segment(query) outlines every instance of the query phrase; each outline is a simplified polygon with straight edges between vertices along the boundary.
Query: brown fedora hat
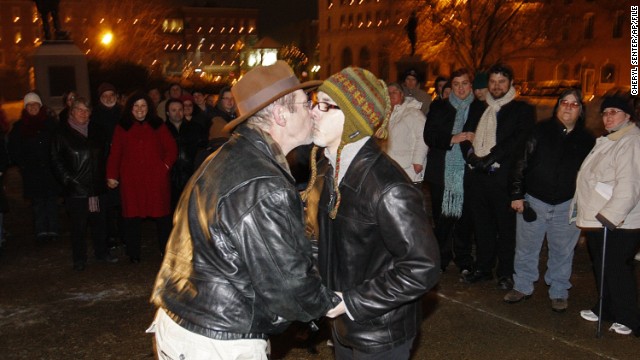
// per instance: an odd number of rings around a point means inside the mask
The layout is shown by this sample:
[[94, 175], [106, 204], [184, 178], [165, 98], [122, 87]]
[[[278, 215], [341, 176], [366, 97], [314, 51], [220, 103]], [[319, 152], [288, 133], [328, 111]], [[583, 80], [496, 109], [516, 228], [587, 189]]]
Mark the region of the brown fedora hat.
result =
[[268, 66], [259, 66], [246, 73], [231, 89], [240, 116], [225, 125], [224, 130], [230, 132], [238, 125], [257, 112], [283, 96], [299, 89], [309, 89], [317, 87], [323, 82], [318, 80], [301, 83], [300, 82], [289, 65], [285, 61], [279, 60], [275, 64]]

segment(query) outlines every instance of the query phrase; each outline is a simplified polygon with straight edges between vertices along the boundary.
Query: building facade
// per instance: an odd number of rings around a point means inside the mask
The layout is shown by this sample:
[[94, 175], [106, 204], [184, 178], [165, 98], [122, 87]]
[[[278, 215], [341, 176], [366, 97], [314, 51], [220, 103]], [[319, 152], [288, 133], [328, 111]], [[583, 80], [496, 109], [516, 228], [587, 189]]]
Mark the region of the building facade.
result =
[[[143, 65], [164, 76], [177, 76], [181, 77], [198, 76], [207, 81], [220, 82], [231, 82], [239, 76], [244, 65], [243, 50], [257, 41], [258, 28], [258, 10], [214, 7], [195, 7], [175, 6], [181, 3], [168, 0], [153, 1], [133, 0], [118, 2], [106, 0], [85, 1], [81, 0], [62, 0], [60, 7], [59, 18], [62, 29], [69, 33], [72, 40], [88, 57], [105, 61], [128, 61]], [[21, 88], [18, 94], [27, 89], [30, 70], [30, 56], [36, 47], [42, 43], [42, 21], [32, 0], [0, 0], [0, 75], [6, 88], [0, 92], [0, 97], [16, 98], [15, 94], [5, 94], [7, 88]], [[6, 82], [15, 80], [15, 84]]]
[[[606, 0], [553, 0], [565, 10], [553, 16], [561, 17], [563, 27], [557, 33], [560, 38], [537, 42], [527, 49], [512, 53], [502, 59], [513, 66], [517, 82], [529, 87], [544, 81], [564, 81], [581, 86], [585, 95], [600, 95], [614, 88], [630, 88], [630, 7], [634, 2], [626, 0], [614, 2]], [[410, 53], [405, 31], [407, 20], [418, 2], [407, 0], [319, 0], [319, 61], [321, 68], [321, 77], [326, 77], [349, 65], [354, 65], [367, 68], [386, 81], [397, 81], [397, 62]], [[422, 58], [428, 65], [426, 80], [429, 84], [438, 74], [447, 75], [461, 64], [451, 52], [444, 49], [429, 58]]]

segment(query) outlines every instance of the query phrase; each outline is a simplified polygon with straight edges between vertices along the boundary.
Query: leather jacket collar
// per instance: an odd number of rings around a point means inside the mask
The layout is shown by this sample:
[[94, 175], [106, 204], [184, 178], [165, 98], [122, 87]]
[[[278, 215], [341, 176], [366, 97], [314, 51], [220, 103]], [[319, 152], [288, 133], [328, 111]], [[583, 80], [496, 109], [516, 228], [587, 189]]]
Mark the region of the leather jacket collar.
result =
[[[355, 191], [359, 191], [362, 184], [375, 161], [382, 153], [375, 139], [373, 137], [368, 140], [355, 157], [340, 184], [340, 186], [347, 186]], [[329, 162], [325, 157], [325, 162], [324, 166], [328, 166]], [[327, 176], [333, 176], [333, 174], [327, 174]]]
[[280, 147], [271, 137], [269, 134], [255, 126], [246, 123], [241, 125], [240, 125], [232, 135], [232, 139], [236, 141], [243, 137], [249, 141], [251, 145], [257, 148], [261, 152], [274, 161], [292, 184], [295, 184], [295, 180], [291, 173], [290, 169], [285, 156]]

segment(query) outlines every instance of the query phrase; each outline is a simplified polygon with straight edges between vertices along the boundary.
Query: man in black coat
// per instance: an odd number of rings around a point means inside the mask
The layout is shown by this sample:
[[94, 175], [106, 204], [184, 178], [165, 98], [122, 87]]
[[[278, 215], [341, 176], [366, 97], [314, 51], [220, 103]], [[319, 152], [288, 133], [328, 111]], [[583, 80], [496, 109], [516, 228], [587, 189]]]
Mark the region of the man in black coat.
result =
[[[523, 150], [525, 142], [535, 122], [535, 108], [525, 102], [514, 99], [516, 95], [513, 85], [513, 71], [508, 65], [496, 64], [489, 69], [489, 91], [485, 103], [475, 102], [470, 107], [468, 120], [462, 130], [475, 132], [473, 143], [465, 142], [460, 146], [468, 164], [465, 181], [469, 189], [469, 203], [474, 224], [476, 243], [476, 271], [464, 277], [466, 282], [472, 283], [493, 278], [493, 270], [498, 259], [496, 271], [499, 289], [510, 290], [514, 284], [512, 278], [515, 247], [515, 213], [511, 208], [511, 201], [508, 184], [510, 172]], [[478, 111], [478, 107], [485, 108], [483, 112]]]
[[167, 120], [166, 125], [176, 141], [178, 152], [178, 157], [171, 170], [171, 208], [175, 209], [183, 190], [194, 171], [194, 162], [198, 149], [205, 142], [206, 138], [202, 129], [199, 124], [190, 121], [186, 121], [183, 115], [183, 102], [178, 99], [169, 99], [166, 104], [166, 114]]
[[[110, 83], [105, 82], [100, 84], [97, 90], [98, 103], [91, 113], [91, 122], [103, 128], [104, 129], [107, 142], [111, 144], [115, 128], [119, 121], [123, 111], [122, 107], [118, 102], [118, 93], [116, 87]], [[116, 247], [122, 238], [123, 221], [121, 211], [120, 187], [113, 189], [108, 189], [105, 200], [103, 204], [103, 208], [106, 213], [108, 246], [110, 247]]]

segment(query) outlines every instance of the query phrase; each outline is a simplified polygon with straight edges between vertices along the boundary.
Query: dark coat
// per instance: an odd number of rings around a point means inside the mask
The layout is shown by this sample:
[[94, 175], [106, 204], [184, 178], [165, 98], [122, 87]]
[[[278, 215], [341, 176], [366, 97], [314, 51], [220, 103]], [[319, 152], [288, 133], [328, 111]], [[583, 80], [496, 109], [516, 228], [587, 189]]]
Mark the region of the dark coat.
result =
[[329, 212], [333, 205], [333, 171], [325, 157], [318, 163], [319, 181], [314, 191], [321, 191], [318, 208], [319, 244], [319, 266], [323, 281], [329, 289], [342, 292], [347, 309], [355, 320], [350, 320], [346, 313], [333, 320], [334, 332], [341, 344], [368, 353], [385, 351], [395, 347], [416, 336], [422, 322], [420, 297], [439, 282], [440, 275], [439, 252], [437, 242], [432, 230], [432, 225], [425, 213], [423, 195], [407, 178], [404, 171], [377, 146], [374, 139], [369, 139], [354, 158], [339, 187], [341, 202], [335, 219], [329, 218]]
[[88, 136], [86, 137], [74, 129], [67, 123], [61, 124], [52, 142], [51, 154], [54, 173], [63, 186], [64, 195], [70, 197], [88, 197], [101, 195], [106, 192], [106, 164], [108, 144], [107, 138], [104, 130], [100, 125], [90, 122], [88, 128]]
[[168, 243], [164, 260], [157, 277], [151, 301], [162, 308], [183, 328], [210, 338], [222, 340], [261, 338], [284, 331], [292, 321], [309, 321], [320, 317], [340, 302], [339, 297], [321, 285], [321, 280], [314, 266], [310, 242], [304, 237], [303, 206], [292, 176], [277, 161], [270, 145], [257, 131], [241, 125], [229, 141], [212, 156], [207, 159], [197, 171], [202, 175], [192, 177], [176, 210], [174, 230]]
[[[485, 158], [491, 159], [488, 163], [498, 162], [500, 167], [491, 171], [491, 175], [499, 186], [504, 188], [508, 193], [508, 185], [510, 173], [517, 159], [521, 157], [526, 139], [528, 138], [535, 123], [535, 108], [531, 105], [523, 101], [513, 100], [503, 106], [497, 114], [496, 144]], [[468, 131], [475, 132], [481, 117], [487, 106], [484, 102], [473, 102], [470, 107], [468, 119], [462, 131]], [[470, 141], [461, 142], [461, 148], [465, 157], [469, 160], [469, 150], [473, 147]], [[486, 175], [486, 171], [477, 168], [472, 171], [472, 175]]]
[[127, 131], [120, 124], [116, 127], [107, 166], [107, 179], [117, 179], [120, 183], [123, 217], [162, 217], [170, 214], [170, 171], [177, 158], [177, 146], [167, 127], [161, 124], [155, 128], [146, 121], [142, 122], [134, 121]]
[[109, 143], [111, 143], [115, 129], [121, 117], [123, 110], [121, 105], [117, 104], [110, 108], [105, 107], [102, 103], [98, 103], [98, 104], [93, 110], [91, 117], [91, 122], [101, 126], [106, 132], [106, 137]]
[[[447, 151], [452, 150], [451, 140], [453, 136], [452, 131], [455, 122], [456, 110], [447, 99], [442, 99], [432, 102], [428, 113], [423, 135], [425, 143], [429, 148], [427, 156], [427, 163], [424, 177], [426, 181], [440, 185], [444, 185], [445, 160]], [[470, 106], [467, 118], [479, 118], [484, 110], [482, 104], [479, 100], [475, 100]], [[477, 102], [479, 104], [472, 105]]]
[[61, 189], [60, 184], [55, 177], [52, 170], [51, 153], [51, 142], [56, 130], [57, 124], [55, 120], [47, 115], [43, 106], [37, 118], [31, 117], [23, 110], [22, 118], [14, 124], [13, 128], [8, 137], [8, 148], [10, 159], [17, 164], [21, 171], [23, 183], [23, 196], [28, 199], [55, 197], [59, 195]]
[[174, 124], [167, 120], [166, 125], [176, 142], [177, 146], [177, 159], [172, 168], [171, 173], [171, 185], [172, 209], [176, 205], [181, 193], [194, 171], [194, 163], [197, 152], [200, 147], [204, 145], [206, 138], [202, 129], [198, 124], [184, 120], [178, 130]]
[[576, 177], [582, 163], [594, 145], [596, 140], [581, 124], [577, 124], [573, 130], [567, 133], [566, 127], [554, 117], [546, 121], [536, 124], [531, 135], [525, 144], [525, 149], [513, 168], [511, 175], [511, 200], [523, 199], [526, 193], [548, 204], [555, 205], [565, 202], [573, 198], [576, 187]]

